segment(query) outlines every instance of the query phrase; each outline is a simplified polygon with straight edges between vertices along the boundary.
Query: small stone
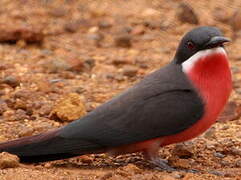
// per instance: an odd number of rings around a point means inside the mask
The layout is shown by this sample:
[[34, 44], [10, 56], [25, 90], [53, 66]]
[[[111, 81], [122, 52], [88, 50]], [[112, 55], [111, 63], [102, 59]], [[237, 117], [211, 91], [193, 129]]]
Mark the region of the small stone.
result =
[[190, 162], [191, 164], [190, 160], [186, 159], [177, 159], [169, 161], [171, 162], [171, 166], [172, 164], [173, 166], [187, 169], [191, 168], [191, 166]]
[[142, 170], [135, 165], [133, 164], [129, 164], [125, 166], [118, 169], [120, 171], [127, 172], [131, 173], [130, 172], [133, 174], [141, 174], [142, 172]]
[[178, 20], [184, 23], [195, 24], [197, 25], [199, 22], [198, 18], [192, 7], [188, 4], [183, 2], [181, 2], [178, 6], [176, 14], [178, 19], [180, 19]]
[[231, 18], [231, 26], [233, 31], [236, 32], [241, 31], [241, 22], [240, 24], [241, 20], [241, 10], [239, 7], [234, 13], [232, 17]]
[[137, 72], [138, 72], [138, 68], [133, 66], [127, 66], [123, 67], [123, 75], [130, 77], [132, 77], [136, 76]]
[[26, 26], [15, 27], [14, 25], [8, 27], [0, 25], [0, 42], [7, 43], [16, 43], [19, 41], [20, 41], [19, 43], [37, 43], [39, 44], [43, 41], [44, 37], [43, 30], [36, 27]]
[[98, 27], [101, 29], [107, 29], [113, 26], [112, 25], [110, 22], [106, 21], [101, 21], [98, 23]]
[[94, 159], [92, 159], [94, 158], [88, 155], [83, 155], [79, 157], [81, 161], [81, 162], [85, 163], [89, 163], [93, 162]]
[[[162, 175], [160, 180], [176, 180], [176, 178], [171, 176], [172, 175]], [[154, 179], [156, 179], [155, 177]]]
[[142, 12], [142, 16], [145, 17], [152, 17], [150, 18], [155, 17], [159, 17], [160, 16], [160, 12], [159, 11], [152, 8], [147, 8]]
[[51, 168], [52, 166], [53, 165], [49, 162], [48, 162], [44, 164], [44, 167], [47, 168]]
[[225, 9], [218, 7], [214, 9], [213, 14], [214, 19], [218, 21], [223, 23], [227, 23], [229, 21], [230, 17], [230, 16], [227, 15], [227, 11]]
[[77, 87], [75, 90], [76, 93], [81, 94], [86, 91], [85, 88], [81, 87]]
[[130, 48], [132, 45], [131, 40], [131, 36], [127, 34], [119, 34], [118, 36], [117, 34], [114, 38], [115, 46], [117, 47]]
[[20, 81], [14, 76], [9, 75], [11, 76], [6, 76], [3, 80], [2, 82], [9, 85], [10, 86], [14, 88], [20, 85]]
[[17, 91], [14, 95], [14, 98], [19, 98], [25, 100], [32, 96], [32, 92], [27, 90], [21, 90]]
[[95, 65], [96, 64], [96, 60], [92, 58], [87, 58], [89, 59], [84, 60], [83, 67], [84, 65], [85, 70], [89, 71], [92, 70], [92, 69]]
[[112, 172], [109, 172], [105, 173], [102, 177], [101, 175], [100, 180], [107, 180], [113, 176], [113, 173]]
[[136, 27], [132, 29], [131, 34], [136, 35], [143, 35], [145, 32], [145, 28], [142, 26], [136, 26]]
[[51, 113], [52, 109], [53, 108], [51, 104], [46, 104], [42, 106], [39, 110], [39, 114], [43, 116], [47, 116]]
[[29, 136], [33, 135], [34, 131], [35, 130], [31, 127], [24, 127], [24, 129], [23, 127], [19, 133], [18, 132], [19, 137], [22, 137]]
[[241, 109], [237, 104], [235, 101], [230, 101], [225, 107], [223, 112], [222, 113], [219, 117], [217, 121], [222, 122], [229, 121], [233, 120], [238, 119], [241, 113]]
[[224, 158], [225, 156], [225, 155], [219, 152], [214, 152], [214, 156], [220, 158]]
[[1, 154], [0, 152], [0, 167], [1, 169], [8, 168], [12, 168], [17, 167], [21, 164], [19, 163], [20, 159], [17, 156], [6, 152], [2, 152]]
[[17, 109], [15, 115], [15, 120], [22, 120], [30, 118], [26, 115], [26, 111], [25, 111], [21, 109]]
[[183, 172], [179, 172], [175, 171], [173, 173], [172, 171], [172, 176], [177, 179], [180, 179], [184, 177], [184, 176]]
[[64, 29], [68, 32], [73, 33], [77, 32], [80, 26], [80, 25], [79, 21], [69, 21], [71, 22], [67, 22], [64, 26]]
[[0, 101], [0, 115], [2, 115], [8, 108], [7, 103], [5, 101], [1, 100]]
[[80, 95], [76, 93], [69, 93], [62, 98], [58, 100], [56, 104], [55, 104], [51, 113], [51, 117], [56, 116], [60, 119], [58, 120], [67, 121], [72, 121], [78, 119], [86, 114], [86, 110], [85, 106], [82, 101], [82, 99]]
[[235, 164], [237, 166], [235, 167], [241, 168], [241, 159], [240, 159], [238, 160], [237, 160]]
[[162, 24], [160, 21], [152, 20], [151, 19], [149, 20], [144, 22], [144, 26], [148, 27], [150, 29], [160, 29]]
[[216, 138], [216, 134], [215, 136], [216, 132], [216, 131], [215, 127], [211, 127], [211, 128], [207, 130], [207, 131], [203, 136], [207, 139], [211, 140]]
[[114, 59], [112, 62], [112, 64], [116, 65], [116, 66], [125, 64], [129, 64], [129, 63], [126, 59], [122, 58], [117, 58], [119, 59]]
[[[88, 67], [85, 66], [85, 62], [77, 57], [70, 57], [70, 58], [63, 60], [65, 59], [54, 59], [49, 61], [44, 64], [43, 65], [44, 68], [47, 69], [48, 72], [53, 73], [62, 73], [62, 75], [71, 75], [69, 74], [65, 74], [64, 71], [75, 71], [80, 72], [85, 70], [89, 70]], [[71, 76], [70, 76], [70, 77], [74, 78]], [[66, 79], [66, 76], [65, 77]]]
[[234, 147], [233, 147], [230, 152], [232, 154], [237, 156], [241, 156], [241, 149]]
[[195, 148], [191, 145], [186, 144], [188, 145], [186, 145], [182, 143], [178, 144], [177, 143], [172, 151], [172, 155], [177, 156], [180, 158], [185, 159], [191, 158], [193, 155], [193, 148]]
[[26, 102], [20, 99], [16, 99], [14, 106], [14, 109], [21, 109], [26, 110], [27, 109]]
[[67, 14], [67, 10], [66, 9], [62, 7], [57, 7], [59, 8], [54, 8], [49, 11], [49, 14], [54, 17], [59, 17], [57, 18], [65, 16]]
[[93, 41], [95, 46], [97, 47], [101, 47], [102, 43], [102, 42], [104, 39], [104, 35], [102, 33], [98, 32], [94, 33], [92, 33], [88, 35], [88, 39], [92, 40]]

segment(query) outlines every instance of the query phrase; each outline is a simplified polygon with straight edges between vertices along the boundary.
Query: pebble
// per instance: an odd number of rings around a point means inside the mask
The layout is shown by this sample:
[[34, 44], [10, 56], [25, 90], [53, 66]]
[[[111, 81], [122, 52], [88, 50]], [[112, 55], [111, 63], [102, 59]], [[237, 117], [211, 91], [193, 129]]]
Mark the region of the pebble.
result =
[[207, 130], [205, 134], [203, 135], [206, 139], [211, 140], [216, 138], [216, 134], [215, 136], [216, 132], [216, 131], [215, 127], [211, 127], [211, 128]]
[[233, 31], [235, 32], [240, 31], [241, 31], [241, 22], [240, 24], [241, 20], [241, 10], [239, 7], [234, 13], [232, 17], [231, 18], [231, 24], [230, 22]]
[[14, 104], [14, 109], [21, 109], [26, 110], [27, 108], [27, 103], [24, 101], [20, 99], [16, 99], [15, 103]]
[[25, 100], [32, 96], [32, 92], [28, 90], [19, 90], [14, 94], [14, 98], [19, 98]]
[[225, 107], [223, 113], [219, 117], [217, 121], [223, 122], [228, 121], [234, 120], [239, 118], [237, 117], [239, 117], [241, 112], [240, 113], [240, 108], [235, 101], [229, 101], [227, 105]]
[[19, 161], [20, 161], [18, 157], [17, 156], [6, 152], [2, 152], [1, 154], [0, 152], [0, 168], [2, 169], [7, 168], [11, 168], [18, 167], [20, 165]]
[[46, 61], [43, 65], [44, 68], [47, 69], [48, 72], [53, 73], [57, 73], [63, 71], [68, 70], [72, 67], [64, 60], [60, 59], [51, 59], [53, 60]]
[[29, 136], [33, 135], [34, 131], [35, 130], [31, 127], [23, 127], [21, 131], [18, 133], [19, 137], [22, 137]]
[[8, 107], [6, 102], [2, 100], [0, 100], [0, 115], [1, 115], [6, 111]]
[[225, 156], [225, 155], [219, 152], [214, 152], [214, 156], [220, 158], [224, 158]]
[[231, 17], [227, 15], [227, 11], [225, 9], [218, 7], [216, 8], [215, 8], [212, 14], [213, 14], [214, 19], [220, 22], [224, 23], [228, 23], [230, 18]]
[[112, 64], [116, 65], [116, 66], [125, 64], [129, 64], [129, 62], [124, 58], [116, 58], [118, 59], [113, 59]]
[[69, 93], [57, 101], [53, 108], [53, 109], [50, 114], [51, 114], [51, 117], [57, 116], [58, 119], [64, 121], [68, 121], [70, 122], [74, 120], [78, 119], [86, 114], [86, 109], [84, 103], [82, 102], [82, 98], [79, 94], [75, 93]]
[[186, 145], [182, 143], [178, 144], [176, 144], [172, 151], [172, 155], [177, 156], [180, 158], [187, 159], [192, 157], [193, 155], [193, 148], [194, 148], [192, 144], [188, 145], [188, 144]]
[[79, 21], [69, 21], [71, 22], [67, 22], [64, 26], [64, 29], [68, 32], [73, 33], [77, 32], [80, 26], [80, 25]]
[[98, 32], [94, 32], [96, 33], [92, 33], [88, 34], [87, 38], [93, 41], [95, 46], [97, 47], [101, 47], [101, 44], [105, 37], [102, 33]]
[[75, 90], [76, 93], [81, 94], [86, 91], [84, 87], [78, 86], [80, 87], [76, 87]]
[[239, 168], [241, 168], [241, 159], [240, 159], [236, 161], [235, 166]]
[[88, 155], [83, 155], [79, 157], [81, 161], [81, 162], [86, 163], [90, 163], [94, 161], [93, 157], [92, 157]]
[[14, 88], [20, 85], [20, 81], [14, 76], [11, 75], [4, 77], [5, 78], [1, 81], [6, 84], [7, 84], [12, 87]]
[[150, 18], [155, 17], [156, 17], [160, 16], [160, 12], [159, 11], [152, 8], [146, 8], [142, 13], [141, 15], [144, 17], [152, 17]]
[[139, 26], [134, 27], [131, 32], [132, 35], [143, 35], [145, 32], [145, 28], [143, 26], [139, 25]]
[[230, 152], [230, 153], [234, 155], [239, 156], [241, 157], [241, 149], [239, 148], [233, 147]]
[[15, 43], [19, 42], [20, 44], [24, 45], [27, 43], [35, 43], [39, 44], [43, 42], [44, 36], [42, 29], [41, 29], [34, 27], [23, 26], [17, 27], [13, 26], [5, 27], [6, 26], [2, 27], [0, 25], [0, 42], [9, 43]]
[[54, 17], [58, 17], [59, 18], [64, 16], [68, 13], [66, 9], [62, 7], [58, 7], [56, 8], [52, 8], [49, 12], [50, 15]]
[[115, 46], [117, 47], [130, 48], [132, 45], [131, 40], [131, 36], [128, 34], [118, 34], [120, 35], [116, 35], [114, 38]]
[[25, 113], [27, 112], [21, 109], [17, 109], [15, 113], [15, 120], [20, 120], [18, 121], [22, 120], [27, 119], [29, 118], [27, 114]]
[[134, 66], [124, 66], [123, 69], [123, 75], [130, 77], [132, 77], [136, 76], [137, 72], [138, 72], [138, 68]]
[[112, 27], [112, 24], [110, 22], [102, 20], [102, 22], [101, 20], [98, 24], [98, 27], [101, 29], [107, 29]]
[[198, 16], [196, 14], [193, 9], [189, 4], [182, 2], [180, 3], [179, 3], [176, 13], [176, 15], [179, 20], [180, 21], [184, 23], [195, 24], [199, 24]]

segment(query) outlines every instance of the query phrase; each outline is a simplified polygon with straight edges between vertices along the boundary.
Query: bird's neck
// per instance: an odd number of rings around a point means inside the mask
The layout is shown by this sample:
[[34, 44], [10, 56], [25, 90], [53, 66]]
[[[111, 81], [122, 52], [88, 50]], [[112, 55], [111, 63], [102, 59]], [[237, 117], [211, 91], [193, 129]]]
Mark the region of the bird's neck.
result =
[[203, 100], [205, 105], [205, 116], [209, 116], [208, 120], [210, 123], [215, 121], [217, 117], [223, 109], [228, 99], [231, 92], [232, 86], [231, 73], [230, 69], [229, 64], [225, 50], [221, 47], [213, 49], [204, 50], [195, 55], [188, 60], [182, 64], [183, 70], [199, 93]]

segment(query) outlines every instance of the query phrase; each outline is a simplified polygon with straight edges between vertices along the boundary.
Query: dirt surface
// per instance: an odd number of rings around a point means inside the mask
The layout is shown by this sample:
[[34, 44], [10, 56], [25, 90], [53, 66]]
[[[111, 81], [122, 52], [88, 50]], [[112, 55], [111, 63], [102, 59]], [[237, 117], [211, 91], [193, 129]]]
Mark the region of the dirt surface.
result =
[[[147, 74], [161, 67], [170, 61], [174, 55], [178, 42], [183, 34], [198, 25], [210, 25], [219, 27], [225, 35], [233, 39], [232, 43], [228, 44], [226, 48], [228, 52], [232, 69], [234, 89], [228, 105], [226, 111], [215, 125], [204, 135], [184, 144], [172, 145], [160, 149], [160, 157], [167, 159], [173, 167], [188, 169], [197, 169], [199, 173], [177, 172], [169, 173], [157, 170], [152, 166], [145, 162], [141, 154], [131, 154], [114, 158], [103, 154], [97, 155], [87, 155], [70, 159], [37, 164], [20, 164], [11, 157], [10, 164], [3, 153], [1, 162], [6, 161], [8, 166], [1, 165], [0, 174], [0, 180], [30, 180], [34, 179], [73, 180], [91, 179], [112, 180], [133, 179], [144, 180], [168, 180], [181, 179], [188, 180], [211, 179], [241, 179], [241, 120], [240, 116], [241, 92], [241, 0], [202, 0], [196, 1], [156, 0], [83, 0], [79, 1], [69, 0], [1, 0], [0, 5], [0, 142], [35, 134], [65, 125], [74, 119], [85, 114], [141, 79]], [[77, 108], [71, 112], [70, 108]]]

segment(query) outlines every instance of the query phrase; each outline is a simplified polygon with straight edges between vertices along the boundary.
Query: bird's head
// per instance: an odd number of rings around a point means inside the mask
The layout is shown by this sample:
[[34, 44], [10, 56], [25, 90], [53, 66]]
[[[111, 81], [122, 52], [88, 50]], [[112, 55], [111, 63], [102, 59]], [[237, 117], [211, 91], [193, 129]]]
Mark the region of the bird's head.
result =
[[187, 64], [189, 65], [193, 63], [199, 59], [201, 59], [206, 56], [210, 55], [213, 53], [223, 53], [226, 55], [223, 47], [223, 43], [231, 41], [229, 39], [223, 36], [220, 30], [214, 27], [204, 26], [200, 27], [198, 27], [192, 30], [186, 34], [185, 35], [182, 39], [177, 50], [174, 60], [174, 62], [181, 65], [182, 64]]

